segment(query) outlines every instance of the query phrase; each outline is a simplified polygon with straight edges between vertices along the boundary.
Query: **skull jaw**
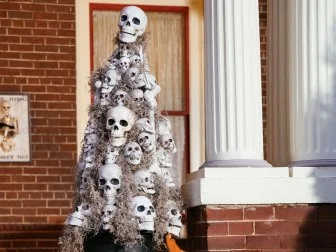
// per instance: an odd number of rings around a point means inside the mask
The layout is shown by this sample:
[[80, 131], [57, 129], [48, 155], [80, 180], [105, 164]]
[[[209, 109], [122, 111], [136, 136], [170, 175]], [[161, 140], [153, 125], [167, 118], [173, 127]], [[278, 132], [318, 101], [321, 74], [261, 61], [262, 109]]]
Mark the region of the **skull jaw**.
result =
[[167, 232], [172, 234], [178, 237], [179, 237], [181, 230], [182, 226], [175, 225], [171, 225], [173, 226], [169, 226], [167, 229]]
[[74, 213], [70, 215], [69, 219], [68, 224], [72, 226], [77, 226], [82, 227], [84, 224], [85, 218], [82, 214], [78, 212], [74, 212]]
[[155, 189], [146, 187], [147, 186], [140, 186], [140, 189], [146, 193], [150, 194], [154, 194], [155, 193]]
[[132, 33], [135, 31], [125, 30], [127, 29], [122, 29], [119, 34], [119, 38], [122, 42], [127, 43], [132, 43], [136, 41], [137, 37], [136, 33]]
[[125, 144], [126, 142], [126, 138], [124, 137], [114, 137], [110, 140], [110, 144], [111, 142], [112, 146], [117, 147], [119, 147]]
[[141, 157], [131, 155], [131, 157], [130, 155], [127, 159], [127, 162], [131, 164], [136, 165], [140, 164], [141, 160]]
[[152, 231], [156, 230], [154, 228], [154, 220], [150, 220], [146, 221], [139, 221], [139, 229], [142, 230]]
[[107, 230], [111, 229], [111, 225], [107, 222], [103, 222], [102, 227], [103, 230]]

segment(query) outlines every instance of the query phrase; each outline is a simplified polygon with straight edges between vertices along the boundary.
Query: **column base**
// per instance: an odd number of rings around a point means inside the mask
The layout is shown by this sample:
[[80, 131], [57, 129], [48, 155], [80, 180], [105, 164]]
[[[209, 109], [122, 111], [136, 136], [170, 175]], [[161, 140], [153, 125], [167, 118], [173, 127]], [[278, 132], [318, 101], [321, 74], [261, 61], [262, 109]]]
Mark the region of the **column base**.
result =
[[212, 167], [216, 167], [220, 168], [227, 167], [269, 167], [273, 166], [264, 160], [250, 159], [230, 159], [228, 160], [219, 160], [207, 161], [199, 168]]
[[314, 159], [312, 160], [302, 160], [290, 162], [289, 165], [291, 167], [336, 167], [336, 159]]

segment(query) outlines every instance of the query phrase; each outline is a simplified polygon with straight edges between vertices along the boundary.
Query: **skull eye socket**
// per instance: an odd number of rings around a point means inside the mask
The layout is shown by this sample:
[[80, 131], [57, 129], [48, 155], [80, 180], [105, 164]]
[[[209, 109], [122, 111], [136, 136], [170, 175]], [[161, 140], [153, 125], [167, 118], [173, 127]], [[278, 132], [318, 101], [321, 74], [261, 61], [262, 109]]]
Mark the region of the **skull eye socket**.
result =
[[105, 185], [106, 181], [105, 179], [99, 179], [99, 184], [101, 185]]
[[126, 15], [122, 15], [120, 18], [120, 22], [121, 21], [123, 22], [127, 20], [127, 16]]
[[138, 212], [142, 212], [145, 211], [145, 207], [142, 205], [140, 206], [138, 206], [137, 209]]
[[139, 147], [135, 147], [135, 150], [138, 151], [139, 151]]
[[149, 137], [147, 136], [143, 137], [146, 139], [149, 139]]
[[125, 96], [122, 94], [120, 94], [120, 98], [123, 98]]
[[136, 76], [135, 75], [135, 73], [133, 72], [129, 75], [132, 77]]
[[172, 142], [172, 139], [167, 140], [170, 142]]
[[135, 16], [132, 20], [132, 21], [134, 24], [139, 25], [140, 24], [140, 20], [137, 18]]
[[120, 123], [121, 126], [127, 127], [128, 126], [128, 122], [125, 120], [121, 120]]
[[108, 215], [112, 215], [112, 211], [107, 211]]
[[151, 206], [149, 206], [150, 211], [153, 212], [154, 212], [154, 208]]
[[109, 77], [107, 77], [107, 81], [110, 82], [111, 80], [111, 78]]
[[81, 208], [84, 210], [88, 210], [89, 208], [89, 206], [87, 205], [85, 205]]
[[102, 210], [101, 215], [105, 215], [105, 212], [103, 211]]
[[137, 101], [138, 99], [139, 98], [134, 98], [134, 101]]
[[145, 140], [142, 138], [138, 141], [141, 143]]
[[115, 122], [115, 120], [113, 119], [109, 119], [108, 121], [108, 125], [110, 125], [110, 126], [114, 124]]
[[145, 179], [145, 182], [148, 182], [149, 180], [149, 178], [147, 176]]
[[140, 101], [143, 101], [143, 98], [139, 98]]
[[129, 146], [128, 151], [132, 151], [132, 147], [130, 147]]
[[171, 214], [175, 216], [176, 214], [177, 216], [177, 210], [175, 209], [171, 209]]
[[110, 180], [112, 181], [110, 181], [112, 185], [118, 185], [119, 184], [119, 180], [114, 178], [112, 179]]

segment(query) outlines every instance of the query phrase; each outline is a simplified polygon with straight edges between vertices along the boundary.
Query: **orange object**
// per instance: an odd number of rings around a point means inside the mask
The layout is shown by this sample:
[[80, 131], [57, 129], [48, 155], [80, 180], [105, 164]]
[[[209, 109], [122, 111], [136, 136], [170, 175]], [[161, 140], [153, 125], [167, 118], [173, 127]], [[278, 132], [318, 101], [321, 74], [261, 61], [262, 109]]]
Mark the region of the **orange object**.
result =
[[172, 235], [168, 233], [165, 238], [166, 240], [166, 244], [168, 248], [169, 252], [185, 252], [184, 250], [180, 249], [178, 245], [176, 243], [174, 236], [172, 236]]

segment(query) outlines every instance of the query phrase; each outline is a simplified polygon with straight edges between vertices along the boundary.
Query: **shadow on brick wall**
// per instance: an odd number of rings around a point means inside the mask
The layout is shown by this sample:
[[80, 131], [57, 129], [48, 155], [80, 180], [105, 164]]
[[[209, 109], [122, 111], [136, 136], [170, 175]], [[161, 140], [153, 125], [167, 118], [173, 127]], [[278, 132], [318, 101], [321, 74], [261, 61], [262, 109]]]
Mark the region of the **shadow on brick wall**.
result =
[[6, 224], [0, 226], [0, 251], [6, 252], [23, 251], [27, 252], [40, 251], [54, 251], [58, 251], [58, 239], [63, 229], [63, 225], [39, 224]]

